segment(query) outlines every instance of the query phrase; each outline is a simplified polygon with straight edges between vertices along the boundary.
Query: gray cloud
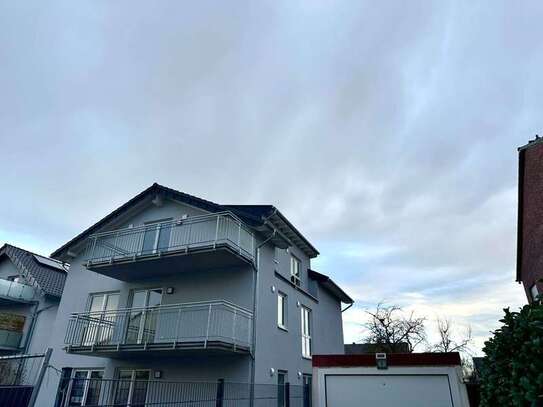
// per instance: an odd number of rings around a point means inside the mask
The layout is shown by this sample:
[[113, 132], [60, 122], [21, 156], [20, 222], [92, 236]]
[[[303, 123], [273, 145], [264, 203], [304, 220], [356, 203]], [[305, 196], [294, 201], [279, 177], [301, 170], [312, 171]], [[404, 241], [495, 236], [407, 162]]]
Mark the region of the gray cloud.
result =
[[190, 5], [179, 2], [57, 2], [0, 3], [0, 135], [3, 148], [0, 238], [48, 253], [154, 181], [220, 202], [275, 203], [322, 251], [319, 267], [347, 285], [362, 288], [356, 293], [361, 304], [392, 297], [408, 301], [404, 294], [419, 293], [427, 303], [472, 304], [474, 312], [461, 317], [490, 329], [499, 311], [480, 310], [488, 319], [476, 319], [480, 296], [497, 296], [494, 306], [518, 305], [523, 300], [520, 288], [513, 283], [515, 228], [516, 149], [541, 128], [542, 83], [539, 71], [543, 63], [541, 18], [543, 5], [536, 2], [412, 2], [408, 4], [364, 2], [200, 2]]

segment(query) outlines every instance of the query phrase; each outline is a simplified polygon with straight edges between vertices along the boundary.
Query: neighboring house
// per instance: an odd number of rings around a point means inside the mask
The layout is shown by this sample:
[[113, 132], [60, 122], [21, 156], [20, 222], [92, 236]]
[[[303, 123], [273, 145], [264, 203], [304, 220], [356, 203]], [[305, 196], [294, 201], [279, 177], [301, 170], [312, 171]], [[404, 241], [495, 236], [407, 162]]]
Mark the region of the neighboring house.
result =
[[43, 352], [47, 347], [66, 279], [68, 266], [62, 262], [38, 255], [5, 243], [0, 249], [0, 355], [6, 355], [20, 353], [36, 353]]
[[404, 342], [393, 344], [393, 352], [390, 350], [391, 345], [388, 346], [380, 344], [372, 343], [355, 344], [357, 343], [349, 344], [345, 344], [345, 354], [362, 354], [385, 353], [408, 353], [413, 352], [410, 348], [408, 343]]
[[[272, 205], [221, 205], [155, 184], [148, 188], [55, 251], [51, 257], [71, 264], [51, 343], [54, 349], [51, 365], [62, 370], [64, 378], [78, 378], [78, 384], [64, 389], [69, 405], [85, 405], [98, 400], [123, 405], [169, 401], [166, 394], [141, 383], [174, 382], [216, 382], [221, 379], [229, 382], [283, 385], [287, 382], [298, 385], [311, 383], [311, 358], [314, 353], [343, 354], [342, 303], [350, 304], [354, 301], [328, 277], [310, 269], [310, 260], [319, 254], [307, 239]], [[41, 388], [39, 405], [52, 405], [60, 381], [53, 374]], [[107, 380], [123, 380], [116, 387], [106, 388]]]
[[516, 281], [523, 283], [526, 294], [530, 302], [534, 301], [543, 291], [543, 282], [539, 281], [543, 278], [543, 154], [543, 139], [536, 136], [536, 139], [519, 148], [518, 209], [517, 244], [517, 256]]

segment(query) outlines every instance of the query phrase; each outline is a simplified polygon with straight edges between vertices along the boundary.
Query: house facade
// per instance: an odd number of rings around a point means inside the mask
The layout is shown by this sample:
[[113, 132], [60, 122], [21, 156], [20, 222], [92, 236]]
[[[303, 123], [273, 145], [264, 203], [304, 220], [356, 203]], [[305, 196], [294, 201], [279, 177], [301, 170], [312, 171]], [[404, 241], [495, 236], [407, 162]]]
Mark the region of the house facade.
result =
[[[261, 386], [289, 383], [299, 385], [311, 383], [311, 356], [316, 353], [343, 354], [342, 303], [352, 303], [352, 299], [328, 277], [311, 269], [310, 261], [319, 254], [308, 240], [272, 205], [221, 205], [155, 184], [148, 188], [53, 253], [52, 258], [70, 263], [70, 270], [50, 341], [53, 348], [52, 365], [62, 373], [57, 377], [50, 377], [42, 386], [37, 405], [88, 405], [99, 402], [120, 405], [132, 405], [179, 400], [172, 383], [215, 383], [222, 380], [229, 383], [257, 383]], [[63, 399], [57, 398], [59, 385]]]
[[68, 270], [68, 265], [5, 243], [0, 249], [0, 355], [4, 356], [22, 353], [40, 353], [44, 351], [49, 342], [52, 326], [55, 320]]
[[543, 291], [543, 282], [539, 281], [543, 278], [543, 202], [541, 198], [543, 194], [543, 139], [536, 137], [536, 139], [519, 148], [518, 208], [517, 237], [517, 256], [516, 281], [523, 284], [528, 301], [534, 301]]

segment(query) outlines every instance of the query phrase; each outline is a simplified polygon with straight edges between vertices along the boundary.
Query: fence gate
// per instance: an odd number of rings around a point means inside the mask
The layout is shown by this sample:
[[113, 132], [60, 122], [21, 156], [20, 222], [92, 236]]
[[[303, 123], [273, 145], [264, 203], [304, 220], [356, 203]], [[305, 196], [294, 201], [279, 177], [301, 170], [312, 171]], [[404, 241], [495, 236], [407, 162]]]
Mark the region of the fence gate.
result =
[[40, 354], [3, 356], [0, 357], [0, 406], [5, 407], [33, 407], [46, 369], [49, 362], [52, 349], [48, 349], [45, 353]]

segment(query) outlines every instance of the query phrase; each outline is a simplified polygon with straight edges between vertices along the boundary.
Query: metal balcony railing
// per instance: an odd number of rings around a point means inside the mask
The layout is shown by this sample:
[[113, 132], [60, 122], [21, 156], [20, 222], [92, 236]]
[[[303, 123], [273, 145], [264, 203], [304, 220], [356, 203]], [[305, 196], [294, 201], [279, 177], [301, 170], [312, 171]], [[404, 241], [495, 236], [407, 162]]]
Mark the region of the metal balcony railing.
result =
[[103, 372], [96, 370], [94, 378], [81, 377], [67, 378], [62, 378], [58, 389], [57, 398], [62, 406], [80, 405], [98, 407], [119, 407], [123, 406], [142, 407], [255, 407], [311, 407], [311, 385], [293, 385], [288, 382], [280, 385], [274, 384], [258, 384], [227, 382], [223, 380], [213, 381], [174, 381], [149, 379], [149, 371], [141, 370], [141, 376], [148, 378], [136, 380], [108, 379], [103, 378]]
[[226, 301], [212, 301], [137, 308], [129, 308], [112, 311], [86, 312], [71, 314], [64, 342], [71, 348], [91, 348], [98, 350], [114, 347], [118, 350], [142, 349], [181, 348], [206, 348], [211, 345], [219, 344], [235, 350], [250, 350], [252, 333], [252, 312]]
[[22, 338], [22, 333], [20, 332], [5, 330], [0, 328], [0, 348], [18, 349]]
[[254, 236], [232, 212], [222, 212], [215, 214], [196, 216], [181, 219], [99, 233], [90, 236], [87, 244], [86, 255], [88, 265], [119, 260], [127, 260], [160, 255], [164, 255], [193, 250], [215, 248], [219, 246], [226, 246], [250, 261], [254, 261], [254, 253], [255, 247]]
[[0, 296], [1, 298], [17, 300], [18, 301], [32, 301], [36, 299], [37, 293], [36, 289], [34, 287], [24, 284], [18, 283], [18, 282], [0, 279]]

